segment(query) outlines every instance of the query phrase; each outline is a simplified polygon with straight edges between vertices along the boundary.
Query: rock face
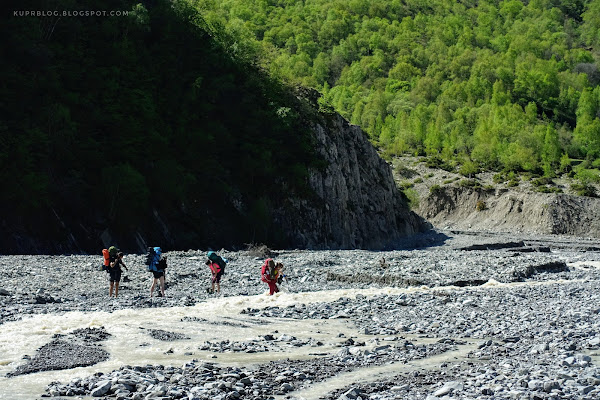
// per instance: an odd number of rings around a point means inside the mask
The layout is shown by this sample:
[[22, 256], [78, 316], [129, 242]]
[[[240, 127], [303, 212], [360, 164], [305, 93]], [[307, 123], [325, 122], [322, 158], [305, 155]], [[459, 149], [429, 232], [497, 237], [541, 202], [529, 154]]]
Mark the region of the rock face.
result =
[[[380, 249], [394, 247], [400, 239], [428, 229], [431, 225], [411, 211], [394, 182], [390, 165], [381, 159], [363, 131], [357, 126], [351, 125], [337, 113], [325, 114], [317, 112], [318, 93], [306, 90], [298, 95], [308, 128], [313, 134], [314, 148], [322, 162], [321, 167], [309, 169], [308, 192], [297, 195], [285, 195], [285, 189], [273, 188], [275, 192], [284, 194], [271, 203], [268, 214], [277, 230], [277, 243], [264, 244], [286, 248], [327, 249]], [[215, 216], [207, 223], [185, 223], [194, 217], [182, 206], [177, 212], [168, 214], [156, 208], [144, 223], [145, 227], [138, 226], [124, 234], [115, 234], [102, 223], [95, 223], [91, 226], [83, 220], [104, 220], [77, 216], [59, 215], [55, 210], [49, 218], [57, 218], [49, 225], [61, 227], [52, 233], [39, 238], [35, 232], [3, 232], [8, 240], [0, 240], [0, 254], [96, 253], [104, 246], [117, 245], [126, 252], [144, 253], [149, 245], [158, 244], [171, 250], [187, 248], [191, 245], [209, 247], [240, 247], [255, 240], [250, 237], [243, 237], [239, 232], [248, 211], [247, 199], [232, 198], [228, 214]], [[216, 238], [208, 237], [207, 232], [215, 231], [215, 226], [228, 228]], [[287, 186], [282, 177], [281, 187]], [[209, 216], [212, 210], [203, 210]]]
[[584, 237], [600, 237], [600, 199], [562, 194], [526, 193], [504, 190], [465, 189], [453, 187], [445, 187], [437, 190], [421, 201], [418, 212], [434, 225], [444, 228], [467, 230], [520, 232], [534, 234], [563, 234]]
[[289, 240], [292, 247], [309, 248], [329, 248], [333, 249], [364, 248], [377, 249], [392, 246], [401, 238], [426, 230], [428, 224], [410, 210], [395, 185], [389, 165], [381, 159], [363, 131], [357, 126], [351, 125], [338, 114], [332, 114], [313, 124], [312, 128], [317, 142], [317, 151], [328, 164], [324, 169], [311, 171], [309, 183], [316, 196], [309, 200], [290, 199], [289, 204], [275, 211], [276, 223], [280, 224], [289, 235]]
[[[305, 117], [314, 138], [314, 147], [322, 162], [323, 167], [310, 169], [308, 185], [313, 193], [297, 196], [283, 196], [273, 203], [269, 212], [273, 224], [281, 235], [278, 239], [278, 246], [289, 248], [314, 249], [381, 249], [395, 247], [401, 239], [429, 229], [431, 225], [421, 217], [411, 211], [394, 181], [390, 165], [381, 158], [362, 130], [357, 126], [351, 125], [337, 113], [325, 114], [316, 112], [319, 93], [304, 89], [298, 96], [303, 104], [308, 104]], [[189, 229], [184, 225], [176, 224], [155, 211], [154, 216], [156, 229], [161, 238], [160, 242], [172, 249], [180, 249], [175, 236], [182, 236], [181, 229]], [[144, 252], [149, 241], [145, 234], [138, 232], [131, 242], [138, 252]], [[107, 245], [116, 242], [106, 230], [101, 240]], [[233, 212], [243, 213], [248, 204], [240, 208], [233, 204], [239, 200], [231, 198]], [[221, 247], [237, 243], [217, 243]], [[253, 241], [249, 238], [244, 243]]]

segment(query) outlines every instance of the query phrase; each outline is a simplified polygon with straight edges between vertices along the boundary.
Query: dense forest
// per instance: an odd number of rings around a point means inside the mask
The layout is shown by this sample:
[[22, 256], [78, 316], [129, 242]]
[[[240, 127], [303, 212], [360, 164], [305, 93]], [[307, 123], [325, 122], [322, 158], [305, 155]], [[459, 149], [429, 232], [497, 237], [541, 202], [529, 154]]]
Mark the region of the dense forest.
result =
[[[17, 14], [25, 6], [19, 2], [4, 2], [0, 26], [0, 179], [3, 183], [0, 199], [2, 235], [0, 252], [18, 251], [21, 242], [29, 236], [59, 241], [75, 226], [80, 248], [96, 251], [102, 244], [97, 237], [106, 229], [126, 250], [139, 247], [122, 239], [144, 231], [148, 240], [159, 238], [162, 218], [185, 228], [171, 233], [180, 248], [193, 248], [256, 241], [277, 244], [278, 232], [269, 229], [269, 210], [277, 192], [304, 194], [308, 167], [314, 162], [311, 138], [301, 116], [296, 96], [286, 87], [251, 63], [236, 58], [208, 29], [199, 13], [187, 3], [158, 0], [141, 3], [125, 0], [99, 1], [28, 1], [27, 10], [45, 11], [47, 16]], [[117, 10], [120, 16], [62, 16], [62, 11]], [[57, 251], [40, 246], [39, 251]], [[90, 239], [82, 244], [81, 237]]]
[[[180, 247], [206, 247], [212, 243], [269, 242], [275, 246], [282, 235], [271, 227], [269, 212], [282, 193], [311, 196], [306, 187], [308, 168], [323, 165], [314, 155], [314, 146], [306, 122], [311, 115], [291, 89], [298, 85], [318, 89], [321, 111], [336, 111], [364, 129], [385, 158], [406, 154], [426, 156], [429, 164], [471, 175], [481, 170], [499, 171], [500, 180], [523, 172], [551, 178], [564, 173], [581, 180], [582, 194], [594, 194], [585, 185], [600, 181], [600, 0], [471, 1], [422, 0], [104, 0], [39, 0], [26, 3], [11, 1], [3, 2], [0, 27], [0, 177], [5, 187], [0, 193], [1, 252], [13, 248], [27, 236], [66, 237], [77, 227], [81, 248], [91, 249], [98, 245], [98, 233], [109, 230], [112, 238], [143, 231], [150, 240], [154, 230], [165, 229], [162, 217], [188, 228], [172, 233]], [[62, 15], [89, 10], [118, 11], [118, 15]]]
[[482, 169], [516, 173], [540, 174], [551, 178], [561, 173], [569, 173], [585, 183], [600, 182], [600, 0], [483, 0], [430, 0], [188, 0], [198, 9], [225, 46], [239, 57], [261, 65], [277, 78], [313, 87], [322, 93], [321, 106], [331, 107], [365, 130], [386, 157], [404, 154], [426, 155], [431, 164], [472, 174]]

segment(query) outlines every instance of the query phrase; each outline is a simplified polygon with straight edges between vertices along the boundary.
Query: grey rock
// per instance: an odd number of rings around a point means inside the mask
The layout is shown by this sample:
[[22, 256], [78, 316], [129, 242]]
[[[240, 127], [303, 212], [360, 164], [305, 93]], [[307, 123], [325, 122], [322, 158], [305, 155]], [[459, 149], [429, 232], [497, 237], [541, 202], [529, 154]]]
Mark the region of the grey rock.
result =
[[437, 397], [441, 397], [456, 391], [462, 391], [464, 386], [462, 382], [452, 381], [452, 382], [448, 382], [443, 385], [443, 387], [437, 390], [433, 393], [433, 396]]
[[362, 391], [356, 388], [351, 388], [340, 396], [337, 400], [355, 400], [359, 398]]
[[93, 397], [100, 397], [105, 395], [110, 391], [111, 387], [111, 382], [107, 380], [103, 381], [99, 381], [91, 392], [90, 395]]
[[549, 350], [549, 346], [547, 343], [533, 345], [529, 351], [530, 354], [540, 354], [548, 350]]
[[280, 386], [280, 390], [285, 393], [289, 392], [294, 390], [294, 386], [288, 383], [285, 383]]

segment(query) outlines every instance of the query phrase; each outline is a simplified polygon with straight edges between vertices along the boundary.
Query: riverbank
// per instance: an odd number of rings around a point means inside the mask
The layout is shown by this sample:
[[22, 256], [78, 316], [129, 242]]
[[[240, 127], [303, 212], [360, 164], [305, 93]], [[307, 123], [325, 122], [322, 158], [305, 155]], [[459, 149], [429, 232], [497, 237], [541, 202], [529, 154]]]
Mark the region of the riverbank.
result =
[[[17, 398], [19, 388], [31, 387], [25, 398], [46, 395], [75, 398], [89, 396], [128, 399], [154, 398], [173, 399], [285, 398], [366, 399], [487, 398], [594, 399], [600, 395], [600, 370], [598, 366], [600, 295], [596, 292], [600, 278], [600, 242], [559, 236], [525, 237], [440, 231], [415, 238], [411, 245], [419, 249], [384, 252], [359, 251], [277, 251], [270, 255], [287, 266], [288, 280], [276, 296], [267, 296], [257, 273], [266, 254], [251, 252], [222, 253], [230, 260], [220, 296], [207, 294], [208, 274], [202, 251], [169, 252], [167, 297], [149, 299], [150, 274], [142, 268], [142, 256], [129, 255], [124, 258], [129, 268], [118, 299], [109, 299], [105, 273], [97, 270], [101, 257], [81, 256], [5, 256], [0, 261], [8, 276], [1, 300], [0, 348], [5, 357], [0, 366], [0, 397]], [[47, 354], [53, 354], [54, 363], [43, 364]], [[54, 349], [70, 349], [70, 353], [50, 352]]]

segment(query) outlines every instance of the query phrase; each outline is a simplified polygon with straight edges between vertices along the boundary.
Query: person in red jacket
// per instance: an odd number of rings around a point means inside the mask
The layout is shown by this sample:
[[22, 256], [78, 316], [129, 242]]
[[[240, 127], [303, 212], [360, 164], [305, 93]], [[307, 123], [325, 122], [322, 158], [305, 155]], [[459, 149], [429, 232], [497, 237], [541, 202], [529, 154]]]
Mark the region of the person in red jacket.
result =
[[279, 288], [277, 286], [277, 281], [279, 272], [276, 268], [275, 262], [269, 257], [264, 263], [261, 269], [261, 280], [268, 284], [270, 293], [268, 294], [272, 295], [275, 293], [279, 292]]
[[[210, 251], [208, 254], [208, 259], [205, 264], [210, 268], [212, 274], [211, 283], [211, 289], [207, 292], [212, 293], [220, 293], [220, 282], [221, 278], [224, 273], [222, 266], [217, 262], [218, 258], [214, 252]], [[216, 287], [216, 292], [215, 291], [215, 285]]]

